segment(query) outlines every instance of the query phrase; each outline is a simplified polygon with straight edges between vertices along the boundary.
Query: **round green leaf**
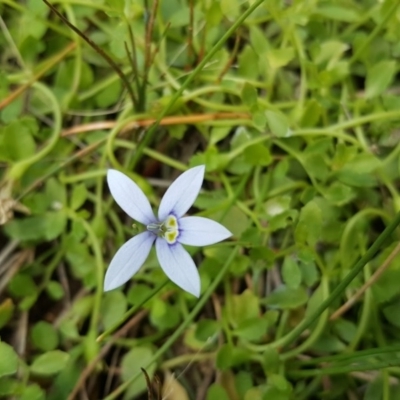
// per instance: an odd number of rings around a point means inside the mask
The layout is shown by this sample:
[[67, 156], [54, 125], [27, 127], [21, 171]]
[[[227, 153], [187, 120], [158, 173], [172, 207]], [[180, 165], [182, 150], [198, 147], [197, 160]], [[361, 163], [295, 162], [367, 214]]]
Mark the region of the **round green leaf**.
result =
[[47, 351], [54, 350], [58, 345], [59, 341], [57, 332], [55, 328], [49, 323], [44, 321], [40, 321], [34, 325], [31, 332], [31, 336], [33, 343], [35, 347], [41, 350]]

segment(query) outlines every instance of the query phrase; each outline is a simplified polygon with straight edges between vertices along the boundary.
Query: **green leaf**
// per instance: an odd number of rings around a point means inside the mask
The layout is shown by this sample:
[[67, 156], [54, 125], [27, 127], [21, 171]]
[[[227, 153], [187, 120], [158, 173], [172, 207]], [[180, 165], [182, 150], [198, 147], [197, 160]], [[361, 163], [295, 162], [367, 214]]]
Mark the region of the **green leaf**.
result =
[[262, 365], [264, 369], [269, 375], [272, 373], [277, 373], [280, 365], [281, 365], [279, 354], [276, 348], [272, 347], [268, 347], [264, 352], [262, 356]]
[[217, 26], [220, 22], [223, 17], [223, 14], [220, 7], [219, 3], [215, 2], [209, 2], [208, 5], [209, 5], [206, 11], [205, 15], [205, 19], [207, 23], [208, 26]]
[[224, 153], [219, 153], [217, 147], [209, 145], [207, 149], [204, 153], [193, 156], [191, 160], [191, 166], [202, 164], [206, 164], [206, 170], [210, 172], [213, 171], [220, 171], [225, 169], [228, 164], [230, 160], [228, 154]]
[[232, 296], [230, 309], [231, 313], [231, 317], [234, 324], [239, 325], [243, 322], [249, 319], [259, 317], [259, 298], [251, 290], [247, 289], [241, 294]]
[[360, 16], [358, 12], [356, 11], [355, 7], [346, 7], [341, 5], [337, 5], [332, 2], [331, 4], [327, 3], [328, 4], [321, 4], [316, 11], [316, 14], [327, 19], [330, 19], [344, 22], [353, 23], [359, 20]]
[[0, 342], [0, 378], [4, 376], [13, 374], [17, 372], [18, 366], [18, 357], [13, 348], [4, 342]]
[[57, 179], [53, 178], [49, 178], [46, 184], [46, 190], [45, 192], [51, 208], [57, 210], [61, 208], [66, 205], [67, 199], [66, 189], [64, 185], [60, 183]]
[[36, 145], [32, 135], [37, 132], [38, 128], [36, 121], [32, 118], [26, 118], [26, 117], [12, 122], [7, 126], [1, 129], [0, 130], [0, 160], [7, 161], [19, 161], [27, 158], [33, 155], [36, 149]]
[[230, 268], [230, 271], [233, 275], [238, 277], [243, 276], [248, 269], [250, 265], [250, 261], [248, 257], [244, 255], [238, 255], [234, 259]]
[[294, 49], [291, 47], [286, 47], [288, 48], [272, 49], [268, 50], [266, 54], [267, 59], [269, 64], [271, 68], [276, 69], [280, 68], [287, 65], [294, 57], [295, 55]]
[[338, 334], [339, 338], [343, 340], [344, 342], [349, 343], [352, 341], [357, 334], [357, 327], [355, 323], [344, 319], [340, 319], [335, 322], [333, 326], [333, 330]]
[[316, 202], [311, 201], [302, 208], [297, 226], [296, 227], [295, 234], [296, 242], [300, 244], [304, 244], [306, 243], [312, 247], [314, 247], [320, 238], [321, 234], [322, 224], [322, 212], [320, 208]]
[[345, 43], [335, 40], [329, 40], [324, 42], [320, 45], [318, 54], [315, 58], [315, 63], [320, 64], [327, 63], [327, 68], [331, 70], [335, 62], [340, 59], [344, 52], [349, 49], [349, 44]]
[[374, 155], [369, 153], [359, 154], [356, 155], [346, 162], [346, 164], [343, 170], [350, 170], [356, 172], [360, 174], [369, 174], [375, 171], [382, 166], [381, 160]]
[[219, 222], [232, 232], [234, 236], [239, 237], [241, 236], [243, 232], [247, 229], [248, 225], [248, 218], [246, 214], [240, 209], [236, 206], [232, 207], [215, 213], [210, 215], [209, 217]]
[[282, 113], [278, 111], [267, 110], [266, 113], [268, 124], [271, 131], [275, 136], [280, 137], [287, 137], [291, 136], [291, 131], [289, 127], [289, 123], [285, 115]]
[[305, 127], [313, 127], [318, 124], [323, 112], [323, 108], [319, 102], [315, 99], [311, 99], [307, 101], [306, 106], [303, 110], [303, 112], [301, 120], [301, 125]]
[[216, 362], [217, 368], [224, 370], [228, 370], [232, 367], [242, 364], [245, 362], [250, 360], [250, 353], [245, 349], [241, 347], [234, 346], [231, 344], [224, 344], [218, 351], [216, 358]]
[[[98, 107], [103, 108], [109, 107], [116, 103], [121, 95], [122, 86], [121, 81], [117, 79], [96, 95], [95, 100]], [[125, 51], [123, 47], [121, 49], [123, 55], [125, 55]], [[122, 37], [118, 37], [119, 43], [122, 43], [121, 38]]]
[[239, 371], [235, 376], [235, 386], [237, 390], [240, 399], [244, 399], [246, 392], [247, 392], [253, 388], [253, 380], [251, 372], [243, 371]]
[[256, 105], [257, 105], [257, 100], [258, 94], [257, 96], [257, 91], [254, 86], [246, 82], [243, 87], [241, 94], [241, 97], [243, 102], [247, 107], [251, 108]]
[[348, 168], [345, 168], [335, 174], [338, 180], [346, 185], [350, 186], [363, 188], [364, 187], [375, 187], [377, 184], [377, 179], [373, 176], [369, 174], [362, 174]]
[[334, 181], [323, 193], [325, 198], [335, 205], [340, 206], [344, 205], [352, 201], [356, 195], [356, 192], [350, 187], [340, 182]]
[[105, 0], [105, 2], [110, 9], [111, 9], [113, 13], [112, 12], [111, 16], [119, 16], [123, 15], [124, 10], [125, 6], [125, 0]]
[[106, 293], [103, 297], [101, 305], [101, 312], [102, 320], [104, 325], [104, 329], [107, 330], [115, 324], [122, 320], [122, 318], [127, 308], [127, 301], [125, 295], [120, 291], [113, 291]]
[[372, 400], [383, 399], [383, 391], [385, 387], [382, 374], [383, 374], [383, 372], [379, 372], [373, 380], [368, 383], [365, 392], [363, 399], [364, 400]]
[[342, 341], [335, 336], [334, 336], [330, 334], [323, 334], [312, 346], [311, 348], [312, 350], [322, 354], [339, 353], [344, 351], [346, 347]]
[[[23, 96], [20, 96], [13, 101], [2, 109], [0, 113], [1, 120], [5, 123], [9, 123], [13, 121], [19, 117], [24, 107], [24, 103]], [[5, 156], [1, 149], [1, 145], [0, 146], [0, 158], [4, 157]], [[1, 144], [1, 139], [0, 138], [0, 142]], [[2, 98], [5, 98], [5, 94], [4, 97]]]
[[239, 65], [238, 71], [239, 75], [244, 78], [257, 79], [259, 72], [259, 68], [258, 66], [259, 60], [257, 55], [250, 45], [245, 45], [242, 51], [238, 57]]
[[210, 137], [209, 146], [214, 146], [220, 141], [227, 137], [231, 131], [231, 127], [227, 126], [228, 127], [224, 126], [220, 127], [219, 126], [215, 127], [210, 128]]
[[201, 319], [197, 324], [195, 332], [195, 337], [197, 340], [205, 342], [216, 335], [220, 330], [220, 325], [217, 321], [209, 319]]
[[308, 301], [306, 310], [305, 315], [307, 317], [313, 314], [324, 300], [324, 289], [322, 284], [320, 284], [312, 294]]
[[59, 341], [57, 332], [53, 325], [47, 322], [43, 321], [38, 321], [40, 322], [36, 323], [32, 329], [31, 334], [32, 341], [35, 347], [41, 350], [46, 351], [54, 350], [58, 345]]
[[34, 384], [35, 385], [30, 385], [24, 388], [24, 389], [21, 396], [18, 400], [45, 400], [45, 393], [38, 385]]
[[207, 393], [206, 400], [229, 400], [229, 398], [228, 394], [224, 388], [219, 384], [218, 383], [214, 383], [208, 388]]
[[261, 317], [255, 317], [253, 318], [247, 319], [239, 324], [235, 330], [234, 329], [234, 334], [248, 341], [253, 342], [258, 341], [266, 334], [268, 326], [268, 321]]
[[61, 334], [63, 338], [70, 339], [75, 341], [80, 339], [80, 335], [79, 334], [78, 329], [74, 321], [70, 320], [65, 320], [60, 323], [59, 329]]
[[255, 144], [248, 147], [244, 150], [244, 157], [246, 162], [251, 165], [256, 166], [266, 166], [270, 165], [272, 161], [272, 157], [268, 148], [263, 144]]
[[282, 275], [284, 283], [289, 287], [294, 289], [299, 287], [302, 279], [302, 275], [297, 261], [291, 256], [287, 256], [284, 260], [282, 268]]
[[26, 273], [17, 273], [11, 280], [8, 286], [8, 290], [13, 296], [18, 297], [23, 297], [35, 295], [37, 292], [37, 288], [35, 283], [30, 275]]
[[142, 303], [149, 294], [151, 289], [150, 290], [149, 286], [144, 284], [136, 283], [136, 284], [132, 286], [129, 290], [127, 294], [127, 299], [128, 303], [132, 306], [136, 306]]
[[59, 300], [63, 298], [65, 293], [64, 294], [64, 289], [62, 285], [59, 282], [55, 281], [49, 281], [45, 289], [47, 293], [53, 300]]
[[10, 319], [12, 318], [15, 306], [14, 306], [13, 302], [10, 298], [6, 298], [0, 305], [0, 329], [7, 324]]
[[[148, 347], [140, 346], [134, 348], [124, 355], [122, 359], [121, 366], [121, 376], [123, 383], [131, 379], [131, 377], [137, 374], [143, 374], [140, 368], [146, 368], [146, 371], [150, 378], [152, 379], [156, 366], [157, 365], [153, 363], [150, 367], [147, 368], [147, 364], [152, 360], [153, 355], [153, 351]], [[131, 384], [128, 388], [126, 394], [127, 398], [131, 399], [144, 392], [147, 388], [145, 378], [141, 379], [138, 379]]]
[[76, 322], [84, 320], [92, 311], [94, 304], [94, 300], [93, 296], [87, 296], [80, 298], [73, 302], [72, 307], [71, 314], [70, 314], [72, 319], [76, 321]]
[[75, 241], [72, 237], [69, 237], [65, 244], [67, 249], [66, 256], [67, 260], [71, 267], [73, 275], [78, 278], [83, 278], [89, 275], [92, 271], [92, 267], [94, 264], [94, 258], [89, 252], [88, 246], [83, 243]]
[[12, 398], [13, 395], [19, 395], [23, 389], [23, 383], [14, 379], [3, 377], [1, 378], [0, 379], [0, 398]]
[[64, 231], [67, 221], [67, 216], [65, 212], [61, 210], [62, 211], [48, 212], [44, 215], [44, 222], [45, 224], [43, 234], [44, 240], [50, 241], [56, 238], [61, 235]]
[[376, 64], [368, 71], [366, 79], [366, 98], [372, 98], [381, 95], [389, 87], [392, 82], [396, 72], [396, 61], [390, 60], [385, 60]]
[[396, 328], [400, 328], [399, 310], [400, 304], [400, 299], [397, 299], [389, 305], [383, 308], [383, 313], [385, 317], [390, 323], [392, 325], [396, 327]]
[[248, 27], [250, 34], [249, 41], [257, 54], [259, 56], [264, 58], [265, 56], [266, 51], [269, 51], [271, 46], [269, 41], [263, 29], [259, 26], [255, 24], [250, 24], [252, 25]]
[[298, 214], [298, 210], [287, 210], [283, 212], [267, 219], [268, 223], [268, 227], [271, 232], [274, 232], [280, 229], [283, 229], [293, 224], [293, 223], [297, 218]]
[[311, 287], [318, 281], [319, 277], [319, 272], [314, 261], [313, 260], [307, 261], [306, 261], [300, 259], [299, 266], [301, 273], [303, 283], [308, 287]]
[[68, 353], [58, 350], [53, 350], [45, 353], [36, 358], [30, 367], [31, 372], [36, 375], [49, 376], [54, 375], [58, 373], [64, 369], [68, 361], [70, 356]]
[[158, 298], [157, 298], [152, 301], [151, 307], [150, 318], [153, 325], [154, 325], [160, 329], [167, 329], [175, 327], [179, 323], [180, 315], [177, 311], [176, 306], [165, 302]]
[[267, 248], [264, 246], [254, 246], [250, 251], [250, 256], [251, 260], [256, 261], [260, 260], [264, 262], [268, 265], [272, 265], [275, 259], [275, 255], [273, 251], [271, 249]]
[[270, 294], [270, 295], [262, 302], [271, 307], [275, 307], [279, 309], [294, 309], [299, 307], [303, 305], [308, 301], [308, 297], [307, 293], [303, 287], [299, 287], [295, 289], [291, 288], [284, 285], [281, 285]]
[[39, 215], [26, 217], [22, 219], [15, 219], [9, 222], [5, 227], [5, 232], [14, 239], [20, 240], [22, 241], [37, 240], [43, 239], [49, 241], [54, 239], [60, 235], [64, 230], [67, 221], [66, 214], [62, 211], [50, 211], [41, 215]]
[[[400, 295], [400, 286], [398, 283], [400, 280], [400, 270], [397, 266], [397, 268], [390, 268], [384, 271], [377, 281], [372, 287], [372, 291], [374, 296], [374, 300], [378, 303], [386, 303], [392, 300], [396, 296]], [[396, 263], [398, 264], [398, 260]], [[392, 263], [393, 266], [393, 260]]]
[[274, 374], [268, 377], [268, 382], [266, 390], [264, 394], [264, 399], [285, 400], [291, 400], [292, 387], [289, 381], [287, 381], [282, 375]]
[[253, 126], [258, 130], [263, 133], [265, 131], [267, 124], [267, 118], [265, 112], [265, 110], [257, 108], [253, 110], [251, 114]]

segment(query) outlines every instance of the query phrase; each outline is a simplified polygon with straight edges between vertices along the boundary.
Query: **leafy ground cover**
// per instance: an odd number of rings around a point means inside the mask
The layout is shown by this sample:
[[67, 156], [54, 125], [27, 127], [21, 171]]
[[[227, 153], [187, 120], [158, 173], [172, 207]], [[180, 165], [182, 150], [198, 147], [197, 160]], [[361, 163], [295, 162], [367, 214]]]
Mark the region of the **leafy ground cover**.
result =
[[[398, 225], [400, 221], [400, 102], [398, 80], [400, 49], [400, 0], [363, 1], [193, 0], [143, 1], [123, 0], [67, 0], [51, 2], [54, 10], [40, 0], [0, 0], [0, 220], [2, 227], [0, 234], [0, 397], [25, 400], [102, 399], [244, 400], [335, 399], [395, 400], [400, 398], [400, 250]], [[166, 189], [181, 172], [200, 164], [206, 164], [205, 183], [190, 213], [222, 222], [233, 234], [232, 239], [204, 248], [187, 247], [199, 268], [202, 290], [199, 300], [166, 280], [153, 251], [136, 277], [123, 287], [103, 293], [104, 272], [115, 253], [125, 241], [143, 229], [124, 214], [111, 197], [105, 178], [108, 167], [122, 171], [136, 181], [156, 209]], [[62, 18], [79, 29], [74, 31]], [[90, 46], [79, 31], [93, 42]]]

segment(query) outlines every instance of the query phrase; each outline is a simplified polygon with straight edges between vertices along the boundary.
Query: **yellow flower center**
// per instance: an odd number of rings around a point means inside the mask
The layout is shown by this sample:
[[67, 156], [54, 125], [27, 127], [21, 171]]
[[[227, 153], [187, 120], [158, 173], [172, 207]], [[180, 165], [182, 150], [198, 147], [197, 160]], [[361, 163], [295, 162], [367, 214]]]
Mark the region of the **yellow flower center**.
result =
[[172, 215], [170, 215], [163, 224], [162, 234], [165, 240], [170, 244], [171, 244], [175, 243], [179, 234], [178, 225], [178, 223], [176, 217]]
[[179, 235], [179, 229], [178, 222], [175, 216], [171, 215], [162, 223], [152, 223], [147, 225], [147, 230], [155, 234], [160, 237], [162, 237], [170, 244], [175, 243]]

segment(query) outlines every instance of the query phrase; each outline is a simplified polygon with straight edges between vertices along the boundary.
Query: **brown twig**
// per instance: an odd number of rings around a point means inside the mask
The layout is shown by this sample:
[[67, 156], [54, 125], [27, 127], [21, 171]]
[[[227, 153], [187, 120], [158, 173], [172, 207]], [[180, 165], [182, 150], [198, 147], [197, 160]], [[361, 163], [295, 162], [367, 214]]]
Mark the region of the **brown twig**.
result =
[[[169, 116], [162, 119], [159, 125], [165, 126], [183, 124], [194, 124], [208, 121], [225, 119], [229, 120], [236, 119], [249, 119], [252, 117], [247, 113], [214, 113], [210, 114], [198, 114], [174, 116]], [[76, 126], [65, 130], [61, 133], [61, 137], [66, 137], [75, 135], [80, 133], [103, 129], [111, 129], [118, 123], [115, 121], [105, 120], [107, 121], [93, 122], [88, 124]], [[152, 125], [157, 119], [149, 118], [131, 122], [124, 127], [121, 131], [121, 133], [131, 130]]]

